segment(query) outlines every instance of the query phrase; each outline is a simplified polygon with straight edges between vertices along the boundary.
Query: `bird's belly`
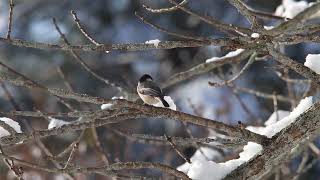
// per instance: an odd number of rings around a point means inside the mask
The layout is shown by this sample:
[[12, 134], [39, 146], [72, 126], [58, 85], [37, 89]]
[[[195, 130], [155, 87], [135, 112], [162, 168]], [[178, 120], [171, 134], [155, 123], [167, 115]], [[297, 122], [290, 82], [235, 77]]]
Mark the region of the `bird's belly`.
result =
[[159, 102], [159, 100], [153, 97], [152, 96], [139, 94], [140, 98], [147, 104], [151, 105], [155, 104]]

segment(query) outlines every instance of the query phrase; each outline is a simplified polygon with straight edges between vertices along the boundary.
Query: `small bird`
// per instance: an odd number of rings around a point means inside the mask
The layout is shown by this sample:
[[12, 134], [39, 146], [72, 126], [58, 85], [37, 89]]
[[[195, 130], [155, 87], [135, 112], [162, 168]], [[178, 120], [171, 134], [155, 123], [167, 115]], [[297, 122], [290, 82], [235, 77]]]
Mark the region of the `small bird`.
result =
[[139, 80], [137, 87], [137, 90], [138, 94], [143, 101], [143, 102], [147, 104], [152, 105], [156, 104], [161, 101], [164, 106], [165, 107], [169, 107], [169, 105], [165, 99], [161, 89], [153, 80], [153, 78], [148, 74], [144, 74]]

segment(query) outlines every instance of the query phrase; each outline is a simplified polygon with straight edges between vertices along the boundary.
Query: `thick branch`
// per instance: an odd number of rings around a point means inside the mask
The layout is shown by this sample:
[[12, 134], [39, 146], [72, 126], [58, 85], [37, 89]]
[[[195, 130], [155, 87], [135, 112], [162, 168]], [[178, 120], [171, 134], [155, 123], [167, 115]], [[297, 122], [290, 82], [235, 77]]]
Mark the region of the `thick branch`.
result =
[[[96, 127], [112, 123], [118, 123], [124, 120], [134, 119], [141, 118], [155, 118], [160, 119], [162, 118], [175, 120], [185, 122], [187, 122], [205, 127], [210, 128], [216, 129], [227, 133], [228, 135], [236, 137], [241, 137], [247, 141], [253, 141], [257, 142], [261, 144], [266, 144], [269, 140], [265, 137], [240, 128], [233, 126], [228, 125], [223, 123], [200, 117], [195, 116], [181, 112], [168, 109], [149, 106], [140, 105], [124, 100], [113, 100], [114, 104], [120, 104], [126, 107], [132, 107], [130, 108], [122, 108], [116, 111], [104, 110], [95, 111], [87, 116], [83, 116], [84, 120], [82, 121], [77, 121], [71, 124], [65, 125], [59, 128], [56, 128], [36, 131], [32, 134], [24, 133], [19, 133], [12, 135], [0, 138], [0, 144], [13, 144], [21, 141], [33, 139], [33, 134], [35, 134], [39, 137], [44, 137], [61, 134], [69, 133], [74, 131], [79, 130], [85, 129], [91, 127], [92, 125]], [[134, 109], [140, 109], [138, 111]], [[91, 120], [95, 119], [95, 121]]]
[[165, 41], [159, 42], [158, 47], [152, 44], [140, 43], [116, 44], [106, 44], [97, 46], [95, 45], [81, 45], [51, 44], [29, 41], [18, 39], [8, 39], [0, 37], [0, 42], [13, 45], [15, 46], [31, 48], [39, 49], [52, 50], [59, 50], [68, 51], [73, 50], [78, 51], [82, 51], [101, 52], [118, 50], [119, 51], [139, 51], [157, 49], [169, 49], [180, 48], [195, 47], [199, 47], [211, 45], [224, 46], [228, 46], [233, 44], [233, 42], [226, 38], [218, 39], [213, 39], [210, 41], [195, 41], [191, 40], [179, 41]]
[[274, 138], [270, 141], [270, 145], [266, 146], [260, 156], [241, 166], [231, 173], [224, 179], [233, 179], [231, 180], [240, 179], [258, 179], [274, 166], [276, 166], [283, 162], [288, 156], [292, 153], [293, 149], [299, 145], [309, 141], [309, 137], [315, 136], [320, 133], [320, 120], [319, 122], [320, 114], [320, 103], [316, 103], [309, 109], [297, 118], [297, 120], [284, 129], [274, 136]]
[[295, 61], [281, 53], [276, 50], [272, 47], [269, 46], [268, 48], [269, 52], [274, 58], [275, 60], [284, 65], [288, 67], [306, 78], [311, 80], [311, 81], [319, 86], [320, 86], [320, 75], [319, 75], [309, 68]]
[[292, 19], [284, 22], [278, 26], [268, 31], [271, 34], [276, 35], [281, 34], [284, 32], [289, 32], [290, 30], [294, 30], [298, 26], [304, 21], [309, 18], [320, 10], [320, 2], [316, 3], [302, 12], [300, 13]]

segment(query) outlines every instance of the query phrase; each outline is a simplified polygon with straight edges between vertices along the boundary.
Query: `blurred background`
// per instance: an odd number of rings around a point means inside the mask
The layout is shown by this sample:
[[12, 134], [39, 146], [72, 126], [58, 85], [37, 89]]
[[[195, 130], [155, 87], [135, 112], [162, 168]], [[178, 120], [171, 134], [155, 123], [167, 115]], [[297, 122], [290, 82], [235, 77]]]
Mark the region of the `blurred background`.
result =
[[[72, 44], [78, 45], [91, 43], [82, 35], [72, 18], [70, 11], [75, 9], [80, 20], [88, 32], [99, 42], [105, 44], [128, 43], [142, 43], [149, 40], [158, 39], [162, 41], [178, 39], [154, 29], [140, 21], [133, 13], [137, 12], [152, 22], [175, 32], [183, 32], [206, 37], [217, 38], [226, 36], [200, 21], [200, 20], [181, 11], [162, 14], [152, 14], [143, 9], [142, 3], [157, 8], [171, 6], [166, 0], [149, 1], [145, 0], [98, 0], [94, 1], [82, 0], [73, 1], [67, 0], [54, 1], [46, 0], [15, 0], [13, 20], [12, 38], [56, 44], [63, 43], [52, 22], [52, 18], [55, 17], [61, 29]], [[224, 66], [211, 72], [180, 83], [165, 90], [166, 94], [171, 96], [180, 111], [216, 120], [235, 125], [239, 120], [246, 125], [262, 125], [274, 111], [274, 105], [272, 99], [265, 99], [243, 92], [236, 92], [230, 87], [215, 88], [208, 86], [208, 81], [216, 81], [222, 77], [227, 79], [240, 70], [244, 63]], [[227, 52], [216, 46], [207, 46], [198, 48], [182, 48], [167, 50], [154, 50], [131, 52], [114, 51], [109, 53], [79, 52], [84, 61], [98, 74], [110, 80], [121, 84], [135, 92], [135, 87], [140, 76], [145, 73], [151, 74], [157, 82], [162, 83], [175, 73], [187, 70], [192, 67], [199, 64], [212, 57], [224, 56]], [[69, 52], [52, 50], [43, 50], [19, 47], [0, 43], [0, 60], [17, 71], [48, 87], [68, 89], [64, 81], [68, 81], [74, 92], [109, 98], [116, 96], [121, 96], [116, 89], [105, 84], [95, 78], [86, 71], [77, 63]], [[194, 137], [206, 137], [210, 134], [207, 129], [171, 120], [158, 120], [138, 119], [97, 128], [98, 136], [104, 152], [112, 162], [143, 161], [164, 163], [176, 167], [185, 163], [170, 146], [138, 143], [125, 137], [122, 133], [131, 134], [135, 133], [150, 134], [157, 136], [163, 135], [187, 137], [186, 126]], [[274, 68], [276, 64], [272, 59], [267, 61], [259, 61], [254, 63], [245, 74], [235, 82], [236, 86], [249, 88], [270, 94], [275, 93], [293, 98], [293, 103], [278, 101], [278, 109], [290, 111], [301, 98], [304, 91], [309, 88], [307, 84], [288, 84], [276, 75]], [[4, 82], [5, 86], [13, 96], [21, 110], [39, 110], [45, 112], [67, 112], [68, 110], [53, 97], [44, 92], [17, 87]], [[224, 22], [249, 27], [248, 23], [226, 0], [190, 0], [187, 6], [191, 9], [201, 14], [214, 17]], [[99, 164], [101, 161], [94, 151], [94, 142], [90, 133], [86, 132], [80, 143], [79, 150], [75, 156], [74, 163], [87, 166]], [[18, 157], [49, 166], [53, 165], [43, 160], [44, 154], [33, 142], [10, 149], [11, 153]], [[309, 43], [290, 46], [282, 50], [292, 58], [304, 64], [306, 54], [320, 53], [319, 45]], [[50, 137], [43, 140], [44, 144], [56, 155], [76, 138], [79, 132], [75, 132], [62, 136]], [[256, 10], [273, 13], [282, 0], [247, 0], [246, 3]], [[28, 131], [25, 124], [31, 124], [34, 129], [40, 129], [47, 128], [49, 122], [45, 119], [11, 117], [22, 125], [23, 131]], [[0, 37], [6, 37], [8, 18], [8, 1], [2, 0], [0, 4]], [[26, 179], [64, 179], [61, 175], [42, 172], [31, 169], [25, 169]], [[0, 111], [15, 110], [7, 99], [5, 92], [1, 87], [0, 92]], [[165, 179], [171, 178], [156, 171], [146, 170], [139, 171], [122, 171], [126, 173], [135, 173], [161, 177]], [[0, 171], [0, 179], [13, 179], [12, 173], [8, 172], [8, 168], [1, 162]], [[215, 149], [222, 154], [218, 161], [223, 161], [238, 154], [233, 151]], [[312, 179], [319, 178], [319, 167], [318, 163], [304, 176]], [[109, 179], [102, 176], [93, 174], [89, 175], [79, 174], [78, 179]], [[196, 151], [196, 147], [180, 147], [187, 157], [191, 157]], [[288, 172], [294, 172], [300, 159], [293, 162], [285, 163]], [[73, 104], [80, 110], [99, 109], [99, 106], [87, 105]], [[266, 21], [264, 25], [275, 25], [277, 21]], [[289, 72], [290, 78], [301, 78], [294, 73]]]

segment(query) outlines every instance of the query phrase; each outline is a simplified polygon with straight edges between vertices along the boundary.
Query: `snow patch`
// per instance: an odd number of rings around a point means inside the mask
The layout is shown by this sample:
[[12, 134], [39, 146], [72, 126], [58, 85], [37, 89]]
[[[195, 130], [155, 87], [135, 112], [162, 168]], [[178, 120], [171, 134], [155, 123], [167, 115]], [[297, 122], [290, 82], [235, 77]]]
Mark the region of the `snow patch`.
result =
[[159, 39], [155, 39], [153, 40], [149, 40], [144, 43], [147, 44], [152, 44], [157, 48], [159, 44], [161, 41]]
[[[277, 112], [273, 112], [269, 118], [264, 124], [266, 126], [268, 126], [275, 123], [280, 120], [289, 115], [290, 113], [289, 111], [279, 110]], [[278, 120], [277, 118], [278, 116]]]
[[[202, 155], [201, 155], [199, 149], [191, 159], [191, 163], [186, 163], [178, 167], [177, 169], [187, 174], [191, 179], [204, 180], [219, 180], [224, 178], [228, 174], [242, 164], [248, 161], [257, 155], [262, 152], [263, 148], [261, 145], [253, 142], [249, 142], [245, 147], [244, 145], [243, 151], [239, 154], [239, 158], [220, 163], [217, 163], [213, 161], [209, 161]], [[248, 126], [247, 129], [251, 131], [259, 134], [264, 135], [270, 138], [278, 132], [296, 120], [297, 117], [304, 112], [310, 107], [312, 106], [312, 97], [308, 97], [301, 100], [298, 106], [291, 112], [279, 110], [279, 111], [273, 113], [265, 123], [266, 127], [258, 127]], [[212, 155], [209, 159], [220, 156], [219, 152], [212, 152]], [[277, 122], [277, 116], [279, 120]]]
[[[2, 121], [9, 125], [11, 127], [18, 133], [22, 133], [21, 128], [18, 122], [15, 121], [9, 118], [5, 117], [0, 117], [0, 121]], [[0, 125], [0, 137], [9, 136], [10, 134], [9, 132], [2, 127]]]
[[[221, 153], [213, 149], [205, 147], [200, 147], [194, 154], [190, 159], [191, 162], [202, 161], [207, 161], [207, 158], [211, 160], [220, 160], [221, 156]], [[187, 162], [177, 167], [177, 170], [181, 171], [187, 174], [190, 168], [192, 163], [191, 164]]]
[[222, 163], [217, 163], [212, 161], [202, 160], [198, 160], [192, 161], [191, 165], [187, 174], [191, 179], [204, 180], [219, 180], [223, 178], [232, 171], [242, 164], [248, 161], [252, 158], [254, 157], [262, 151], [262, 146], [253, 142], [248, 142], [248, 143], [245, 147], [244, 145], [243, 151], [238, 155], [241, 156], [237, 159], [230, 160]]
[[273, 29], [275, 27], [273, 26], [264, 26], [264, 29], [269, 30]]
[[209, 63], [219, 60], [226, 58], [237, 56], [239, 54], [245, 50], [243, 49], [238, 49], [234, 51], [232, 51], [228, 53], [224, 56], [220, 57], [213, 57], [209, 59], [206, 60], [206, 63]]
[[308, 54], [306, 58], [306, 60], [304, 64], [305, 66], [310, 68], [310, 69], [314, 71], [318, 74], [320, 74], [320, 54]]
[[58, 128], [66, 124], [70, 124], [71, 123], [63, 120], [61, 120], [49, 117], [50, 121], [50, 123], [48, 125], [48, 129], [57, 128]]
[[[287, 18], [293, 18], [301, 12], [310, 7], [314, 4], [313, 2], [309, 3], [306, 1], [285, 0], [283, 0], [281, 5], [277, 7], [276, 12], [275, 10], [275, 15], [281, 16]], [[319, 12], [310, 17], [313, 18], [318, 17], [320, 14], [320, 12]]]
[[251, 36], [253, 38], [259, 38], [260, 36], [260, 34], [256, 33], [252, 33]]
[[[254, 132], [261, 135], [264, 135], [270, 138], [280, 131], [285, 128], [289, 125], [296, 120], [297, 117], [311, 107], [313, 103], [312, 101], [312, 97], [310, 96], [311, 97], [307, 97], [301, 100], [298, 106], [287, 116], [276, 122], [270, 123], [270, 121], [266, 127], [262, 127], [248, 126], [246, 129], [250, 131]], [[269, 120], [271, 118], [270, 116]]]
[[[102, 110], [107, 109], [111, 109], [113, 105], [114, 104], [108, 103], [106, 104], [102, 104], [101, 107]], [[112, 97], [112, 100], [119, 99], [124, 99], [124, 97], [122, 96], [118, 97]]]

